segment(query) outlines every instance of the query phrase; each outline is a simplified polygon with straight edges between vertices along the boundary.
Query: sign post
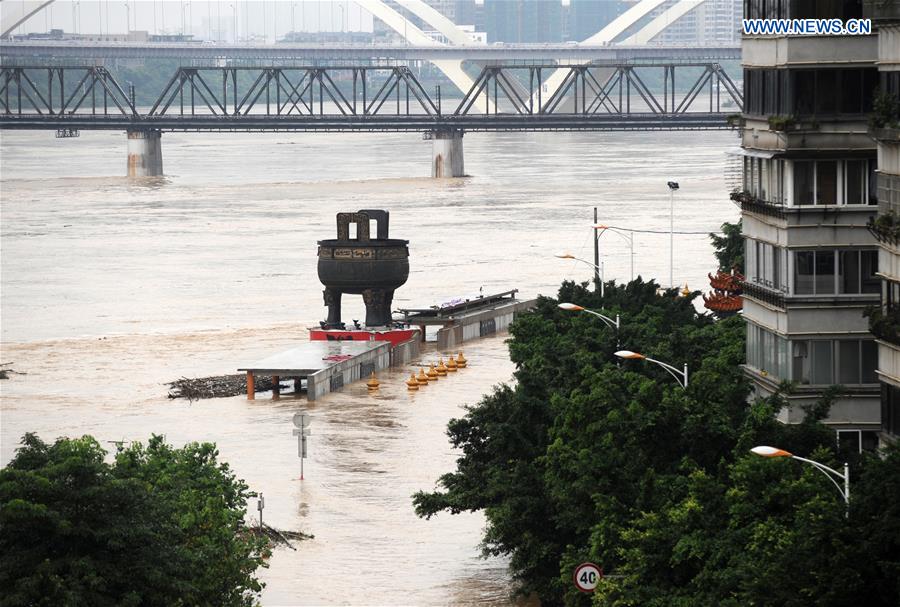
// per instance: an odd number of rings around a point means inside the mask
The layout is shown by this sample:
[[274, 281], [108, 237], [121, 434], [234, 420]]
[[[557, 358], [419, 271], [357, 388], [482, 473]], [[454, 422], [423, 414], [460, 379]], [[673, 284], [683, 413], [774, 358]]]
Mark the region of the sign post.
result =
[[574, 571], [573, 578], [576, 587], [580, 592], [590, 593], [594, 592], [600, 580], [603, 576], [601, 568], [593, 563], [587, 562], [579, 565]]
[[263, 528], [263, 510], [265, 506], [264, 498], [262, 493], [260, 493], [257, 502], [257, 508], [259, 512], [259, 527], [261, 531]]
[[295, 428], [293, 431], [293, 435], [298, 437], [298, 455], [301, 460], [301, 475], [299, 480], [304, 480], [304, 474], [303, 461], [307, 456], [307, 438], [311, 433], [309, 427], [310, 423], [310, 417], [304, 413], [298, 413], [293, 416], [293, 421]]

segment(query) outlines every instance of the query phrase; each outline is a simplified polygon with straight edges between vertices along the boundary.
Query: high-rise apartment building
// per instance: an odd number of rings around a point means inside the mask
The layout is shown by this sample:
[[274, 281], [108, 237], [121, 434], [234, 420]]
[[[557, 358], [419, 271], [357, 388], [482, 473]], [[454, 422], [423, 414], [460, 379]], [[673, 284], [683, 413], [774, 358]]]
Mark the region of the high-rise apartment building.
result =
[[878, 153], [877, 195], [878, 201], [878, 214], [869, 227], [880, 245], [878, 273], [882, 280], [881, 289], [882, 300], [880, 308], [872, 317], [870, 328], [877, 339], [878, 359], [877, 375], [881, 383], [883, 440], [896, 441], [900, 436], [900, 0], [867, 0], [864, 14], [873, 20], [878, 36], [879, 95], [870, 126], [870, 132], [877, 143]]
[[[866, 223], [877, 213], [876, 144], [866, 131], [878, 82], [878, 37], [874, 35], [746, 36], [742, 37], [745, 101], [742, 119], [743, 189], [732, 196], [741, 206], [745, 244], [746, 273], [744, 316], [747, 326], [747, 373], [758, 395], [773, 394], [785, 380], [796, 384], [779, 419], [790, 424], [802, 420], [806, 406], [816, 403], [831, 385], [841, 384], [845, 391], [836, 398], [825, 421], [837, 431], [839, 440], [848, 448], [875, 448], [881, 428], [880, 388], [877, 373], [878, 348], [863, 312], [880, 302], [879, 247]], [[744, 0], [746, 18], [850, 18], [863, 16], [861, 0]]]

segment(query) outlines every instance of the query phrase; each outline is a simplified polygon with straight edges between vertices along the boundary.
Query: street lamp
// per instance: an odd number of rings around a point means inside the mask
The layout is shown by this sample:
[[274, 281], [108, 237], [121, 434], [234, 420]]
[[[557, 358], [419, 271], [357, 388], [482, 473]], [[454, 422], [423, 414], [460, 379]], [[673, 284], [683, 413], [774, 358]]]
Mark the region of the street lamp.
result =
[[628, 232], [626, 236], [626, 231], [599, 224], [593, 225], [593, 228], [600, 231], [595, 233], [597, 240], [606, 231], [610, 231], [617, 234], [628, 242], [630, 249], [630, 262], [631, 276], [630, 280], [634, 281], [634, 236], [633, 232]]
[[615, 328], [617, 332], [620, 327], [620, 318], [619, 314], [616, 314], [615, 320], [609, 317], [597, 312], [572, 303], [565, 302], [558, 304], [558, 308], [568, 311], [585, 312], [601, 319], [605, 323], [612, 328]]
[[567, 252], [555, 255], [555, 257], [562, 259], [570, 259], [584, 263], [594, 268], [595, 272], [595, 279], [599, 282], [601, 298], [604, 296], [604, 268], [602, 262], [598, 265], [584, 259], [576, 257]]
[[670, 287], [674, 288], [673, 268], [674, 260], [674, 192], [679, 189], [679, 184], [674, 181], [668, 181], [667, 183], [670, 193]]
[[[784, 457], [792, 458], [811, 465], [821, 471], [836, 487], [841, 494], [845, 502], [845, 517], [849, 517], [850, 489], [850, 478], [849, 465], [845, 462], [843, 466], [844, 470], [843, 474], [821, 463], [795, 455], [785, 450], [769, 446], [758, 446], [749, 450], [756, 455], [769, 458]], [[835, 480], [836, 478], [843, 481], [843, 487]]]
[[668, 364], [648, 357], [642, 354], [627, 350], [615, 351], [615, 356], [626, 359], [639, 359], [654, 363], [662, 367], [674, 377], [682, 387], [686, 389], [688, 382], [688, 366], [685, 362], [683, 366], [683, 372]]

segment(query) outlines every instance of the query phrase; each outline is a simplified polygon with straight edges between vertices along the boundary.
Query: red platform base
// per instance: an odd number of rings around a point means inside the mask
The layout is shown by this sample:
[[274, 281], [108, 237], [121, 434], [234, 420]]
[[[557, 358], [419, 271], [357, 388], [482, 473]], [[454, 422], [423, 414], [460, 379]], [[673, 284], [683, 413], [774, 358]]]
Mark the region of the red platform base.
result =
[[387, 341], [391, 343], [393, 347], [412, 339], [417, 330], [415, 329], [400, 329], [368, 330], [362, 329], [358, 330], [320, 329], [309, 329], [309, 337], [311, 341], [341, 341], [345, 340], [362, 341]]

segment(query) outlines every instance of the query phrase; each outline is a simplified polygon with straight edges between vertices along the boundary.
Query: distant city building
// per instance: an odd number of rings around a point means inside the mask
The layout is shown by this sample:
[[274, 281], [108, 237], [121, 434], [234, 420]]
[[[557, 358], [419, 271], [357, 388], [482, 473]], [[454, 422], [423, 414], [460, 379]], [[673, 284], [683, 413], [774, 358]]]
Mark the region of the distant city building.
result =
[[310, 44], [372, 44], [375, 35], [371, 32], [357, 31], [345, 31], [347, 32], [334, 31], [310, 32], [302, 31], [300, 32], [289, 32], [276, 42], [281, 43]]
[[[740, 43], [741, 35], [742, 0], [707, 0], [674, 22], [651, 42], [662, 45], [700, 45], [733, 44]], [[672, 4], [667, 3], [650, 14], [651, 19], [663, 14]]]
[[[68, 33], [61, 29], [52, 29], [48, 32], [44, 33], [31, 33], [13, 36], [11, 40], [18, 41], [28, 41], [43, 40], [66, 41], [101, 42], [149, 42], [160, 41], [153, 39], [157, 36], [150, 35], [147, 31], [131, 31], [126, 34], [122, 33], [115, 34], [86, 34]], [[187, 36], [188, 40], [193, 36]]]

